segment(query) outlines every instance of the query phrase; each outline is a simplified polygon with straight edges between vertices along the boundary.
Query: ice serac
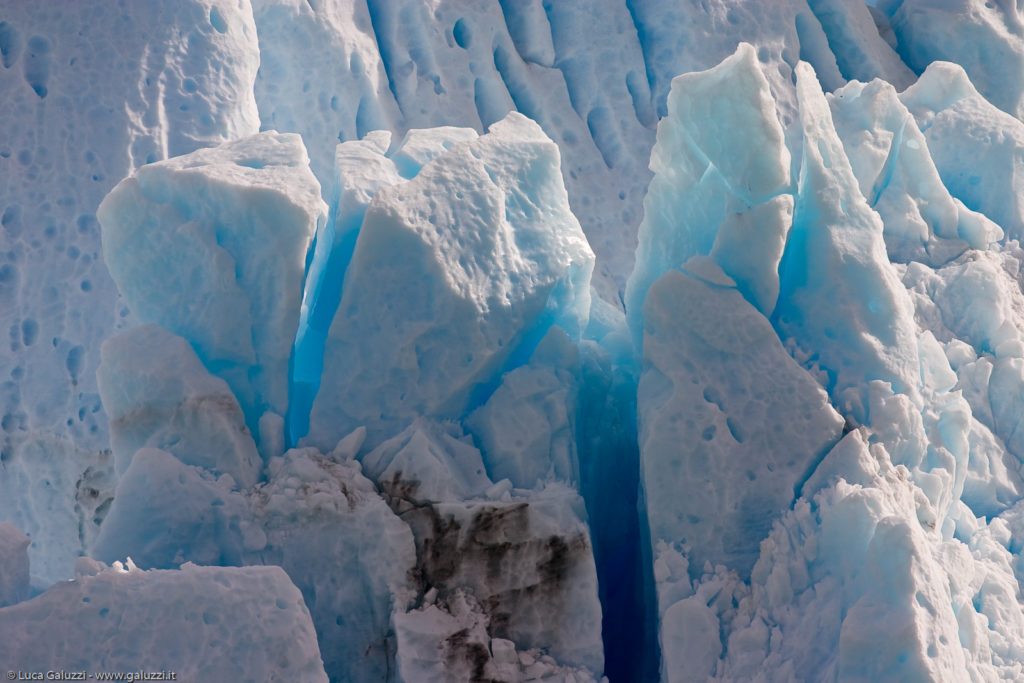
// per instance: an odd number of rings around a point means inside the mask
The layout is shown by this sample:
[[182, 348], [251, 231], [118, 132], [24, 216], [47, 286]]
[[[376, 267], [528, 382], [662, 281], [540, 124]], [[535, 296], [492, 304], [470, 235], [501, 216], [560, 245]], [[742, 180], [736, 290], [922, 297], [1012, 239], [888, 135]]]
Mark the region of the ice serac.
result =
[[288, 437], [293, 443], [308, 433], [310, 410], [322, 378], [324, 345], [341, 298], [344, 279], [366, 211], [375, 195], [380, 189], [401, 183], [415, 176], [425, 163], [442, 154], [455, 143], [474, 139], [478, 136], [472, 129], [449, 127], [430, 129], [412, 129], [394, 146], [389, 131], [374, 131], [362, 139], [338, 144], [335, 150], [331, 203], [328, 220], [318, 227], [303, 293], [303, 300], [292, 363], [292, 394], [289, 406]]
[[797, 88], [804, 136], [803, 157], [793, 223], [780, 267], [780, 296], [771, 320], [783, 339], [789, 338], [808, 363], [825, 372], [824, 382], [833, 402], [844, 415], [862, 424], [867, 420], [867, 382], [876, 379], [890, 382], [897, 393], [915, 393], [919, 368], [913, 304], [889, 262], [883, 239], [883, 223], [859, 191], [856, 178], [834, 127], [827, 101], [809, 64], [797, 65]]
[[882, 218], [884, 237], [889, 258], [896, 262], [920, 261], [933, 265], [940, 265], [951, 260], [968, 248], [983, 249], [1003, 236], [1001, 229], [983, 216], [971, 212], [948, 193], [931, 158], [925, 136], [891, 84], [876, 79], [868, 84], [852, 82], [828, 96], [835, 125], [863, 196]]
[[187, 564], [174, 571], [142, 571], [129, 561], [109, 568], [82, 557], [78, 576], [73, 581], [61, 582], [35, 598], [0, 610], [0, 659], [13, 671], [85, 671], [117, 673], [166, 671], [176, 673], [178, 680], [197, 680], [210, 675], [222, 680], [284, 680], [315, 683], [327, 683], [314, 630], [301, 594], [280, 567], [203, 567]]
[[30, 591], [29, 557], [27, 551], [31, 540], [10, 523], [5, 521], [0, 523], [0, 607], [11, 605], [29, 597]]
[[[688, 0], [684, 2], [628, 2], [643, 46], [645, 69], [651, 84], [652, 97], [658, 116], [662, 118], [668, 113], [667, 102], [672, 80], [679, 75], [709, 69], [733, 54], [741, 43], [750, 43], [755, 49], [759, 65], [770, 86], [791, 155], [791, 174], [799, 170], [801, 135], [794, 83], [794, 68], [800, 60], [810, 62], [825, 88], [831, 91], [846, 84], [830, 44], [831, 37], [806, 0], [778, 0], [774, 2], [747, 3], [740, 0]], [[842, 34], [855, 45], [863, 37], [853, 30]], [[859, 49], [866, 52], [872, 51], [868, 45], [860, 45]], [[835, 35], [834, 26], [829, 26], [830, 32]]]
[[259, 121], [252, 89], [260, 59], [249, 2], [187, 0], [171, 5], [139, 4], [129, 11], [103, 0], [85, 0], [53, 8], [31, 3], [6, 4], [0, 17], [0, 157], [0, 322], [4, 332], [4, 350], [0, 355], [0, 439], [4, 465], [0, 470], [0, 519], [10, 519], [31, 537], [32, 573], [43, 583], [72, 577], [75, 558], [97, 525], [89, 505], [75, 504], [83, 489], [96, 487], [98, 474], [108, 470], [108, 431], [94, 381], [101, 340], [135, 321], [123, 304], [101, 256], [96, 206], [118, 181], [144, 164], [258, 132]]
[[377, 191], [367, 210], [344, 281], [341, 303], [326, 341], [322, 382], [311, 413], [308, 442], [326, 449], [359, 424], [367, 427], [369, 448], [401, 430], [419, 415], [455, 419], [486, 398], [503, 370], [523, 363], [553, 323], [578, 338], [588, 316], [593, 255], [569, 206], [560, 173], [558, 148], [529, 120], [514, 112], [475, 141], [459, 144], [426, 164], [412, 180]]
[[778, 292], [777, 268], [790, 224], [793, 201], [790, 195], [790, 157], [776, 112], [775, 103], [752, 46], [742, 43], [733, 55], [708, 71], [684, 74], [674, 79], [668, 99], [668, 115], [659, 122], [657, 141], [651, 155], [651, 169], [654, 173], [644, 205], [644, 218], [639, 229], [636, 265], [627, 285], [625, 304], [637, 347], [642, 333], [642, 310], [648, 288], [668, 270], [679, 267], [692, 256], [709, 255], [738, 285], [741, 292], [766, 316], [773, 310]]
[[268, 464], [268, 482], [240, 492], [229, 479], [181, 462], [168, 453], [153, 449], [139, 450], [119, 483], [115, 499], [92, 553], [103, 560], [128, 556], [145, 568], [174, 568], [186, 561], [210, 565], [280, 565], [299, 589], [311, 614], [325, 668], [333, 681], [383, 681], [393, 662], [394, 648], [391, 621], [393, 610], [405, 611], [413, 594], [407, 582], [416, 560], [411, 530], [393, 514], [352, 457], [362, 441], [358, 432], [329, 457], [311, 449], [289, 451]]
[[[652, 548], [664, 542], [682, 548], [694, 573], [700, 574], [706, 564], [724, 565], [747, 577], [758, 556], [759, 544], [768, 534], [774, 521], [791, 505], [798, 488], [842, 433], [843, 422], [814, 378], [788, 355], [767, 319], [744, 299], [734, 284], [705, 256], [685, 263], [683, 272], [669, 271], [649, 290], [644, 313], [643, 373], [639, 382], [638, 404], [642, 481]], [[671, 603], [659, 605], [662, 613]]]
[[252, 486], [259, 478], [262, 465], [254, 442], [246, 426], [240, 406], [225, 381], [210, 374], [186, 340], [172, 334], [158, 325], [150, 324], [131, 329], [107, 340], [102, 347], [97, 379], [104, 408], [110, 421], [111, 444], [116, 474], [123, 474], [138, 449], [145, 447], [162, 449], [173, 454], [184, 463], [201, 466], [213, 472], [229, 474], [243, 487]]
[[487, 474], [479, 451], [454, 423], [442, 424], [420, 418], [398, 435], [385, 442], [361, 459], [366, 475], [380, 482], [383, 489], [393, 491], [400, 488], [405, 499], [417, 504], [456, 502], [484, 496], [494, 484]]
[[157, 323], [190, 342], [208, 370], [225, 380], [238, 399], [251, 432], [256, 433], [259, 419], [267, 410], [282, 416], [287, 412], [291, 347], [298, 325], [307, 251], [319, 222], [324, 221], [326, 210], [299, 136], [267, 132], [146, 166], [117, 186], [102, 203], [97, 214], [102, 225], [104, 258], [130, 309], [141, 321]]
[[900, 98], [914, 116], [925, 137], [930, 153], [941, 178], [951, 194], [973, 211], [982, 213], [1001, 227], [1009, 238], [1024, 238], [1024, 176], [1021, 172], [1021, 159], [1024, 154], [1024, 123], [994, 106], [977, 91], [962, 66], [945, 62], [932, 62], [915, 84], [901, 94]]

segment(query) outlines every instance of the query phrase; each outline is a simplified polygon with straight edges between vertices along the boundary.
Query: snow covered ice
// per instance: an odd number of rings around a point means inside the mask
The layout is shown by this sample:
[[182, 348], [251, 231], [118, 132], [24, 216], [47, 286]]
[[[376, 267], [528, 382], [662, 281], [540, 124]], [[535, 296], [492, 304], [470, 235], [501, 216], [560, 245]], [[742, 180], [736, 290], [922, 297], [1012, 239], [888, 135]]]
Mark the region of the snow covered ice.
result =
[[972, 0], [700, 0], [591, 3], [477, 0], [182, 0], [171, 3], [0, 3], [0, 613], [0, 662], [15, 670], [176, 671], [179, 680], [382, 681], [1024, 681], [1024, 203], [1024, 11], [1011, 2]]
[[[301, 594], [279, 567], [202, 567], [187, 563], [172, 571], [142, 571], [129, 562], [108, 567], [85, 557], [79, 561], [80, 572], [73, 581], [62, 582], [36, 598], [4, 609], [0, 619], [0, 655], [9, 670], [26, 672], [63, 671], [115, 672], [173, 671], [180, 680], [197, 680], [210, 674], [224, 680], [326, 681], [314, 630]], [[59, 637], [54, 637], [53, 626], [63, 624]], [[107, 643], [101, 653], [94, 644]]]

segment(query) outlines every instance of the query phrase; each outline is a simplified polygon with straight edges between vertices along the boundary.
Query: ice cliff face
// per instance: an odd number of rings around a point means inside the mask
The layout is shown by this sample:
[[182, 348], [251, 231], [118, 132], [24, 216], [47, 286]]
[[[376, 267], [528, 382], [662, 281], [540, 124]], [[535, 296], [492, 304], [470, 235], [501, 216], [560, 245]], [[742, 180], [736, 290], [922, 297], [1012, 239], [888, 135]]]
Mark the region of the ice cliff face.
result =
[[0, 18], [0, 317], [8, 334], [0, 361], [0, 659], [16, 669], [175, 670], [181, 679], [212, 672], [225, 680], [393, 681], [1020, 680], [1024, 672], [1024, 283], [1019, 175], [1024, 15], [1013, 3], [826, 0], [578, 3], [261, 0], [115, 4], [87, 1], [61, 8], [7, 3]]

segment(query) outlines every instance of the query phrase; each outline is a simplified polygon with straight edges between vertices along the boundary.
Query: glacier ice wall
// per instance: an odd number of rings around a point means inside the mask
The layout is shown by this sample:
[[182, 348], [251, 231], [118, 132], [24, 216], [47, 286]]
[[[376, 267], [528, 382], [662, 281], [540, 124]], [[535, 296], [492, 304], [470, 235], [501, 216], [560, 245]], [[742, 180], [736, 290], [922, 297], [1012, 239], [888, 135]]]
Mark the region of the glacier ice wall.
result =
[[95, 379], [100, 340], [135, 320], [122, 301], [102, 257], [96, 206], [117, 182], [144, 164], [257, 132], [259, 121], [252, 85], [260, 62], [254, 19], [248, 7], [192, 0], [167, 7], [140, 5], [129, 11], [101, 1], [46, 8], [17, 3], [5, 6], [0, 17], [0, 112], [5, 123], [0, 134], [0, 224], [3, 229], [0, 307], [5, 350], [1, 357], [4, 472], [0, 480], [0, 514], [32, 535], [33, 569], [46, 583], [70, 575], [74, 559], [96, 527], [94, 510], [107, 498], [88, 493], [109, 489], [102, 474], [109, 466], [107, 420], [100, 406]]
[[[7, 3], [0, 17], [0, 279], [0, 321], [8, 334], [0, 361], [0, 623], [18, 666], [223, 666], [224, 657], [250, 652], [251, 678], [330, 680], [1013, 680], [1023, 676], [1024, 306], [1019, 195], [1021, 11], [1011, 2], [697, 0], [599, 3], [335, 0], [186, 1], [169, 6], [83, 2], [60, 8]], [[196, 622], [222, 652], [148, 622], [121, 634], [123, 648], [40, 649], [21, 638], [40, 613], [61, 614], [72, 646], [134, 614]], [[206, 596], [202, 614], [167, 602], [185, 593]], [[249, 636], [237, 625], [256, 620], [267, 627]]]

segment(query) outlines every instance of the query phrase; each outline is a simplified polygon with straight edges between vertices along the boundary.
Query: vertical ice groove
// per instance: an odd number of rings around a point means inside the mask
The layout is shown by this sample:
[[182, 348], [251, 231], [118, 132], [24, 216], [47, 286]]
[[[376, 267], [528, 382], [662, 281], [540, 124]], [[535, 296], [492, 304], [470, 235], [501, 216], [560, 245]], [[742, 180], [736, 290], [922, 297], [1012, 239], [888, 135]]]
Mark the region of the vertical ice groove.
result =
[[400, 113], [404, 115], [402, 99], [396, 84], [395, 75], [394, 53], [392, 47], [393, 35], [392, 16], [393, 4], [385, 0], [365, 0], [367, 10], [370, 18], [373, 35], [387, 79], [389, 90]]
[[[374, 194], [381, 188], [401, 181], [397, 166], [386, 154], [391, 143], [391, 134], [385, 131], [377, 131], [360, 140], [341, 143], [335, 148], [331, 200], [326, 218], [318, 228], [309, 257], [309, 265], [303, 289], [301, 311], [293, 348], [293, 362], [291, 367], [289, 413], [286, 423], [286, 442], [293, 447], [309, 430], [309, 415], [321, 382], [324, 348], [328, 332], [341, 299], [345, 274], [351, 259], [366, 210]], [[413, 175], [419, 169], [409, 169]]]

